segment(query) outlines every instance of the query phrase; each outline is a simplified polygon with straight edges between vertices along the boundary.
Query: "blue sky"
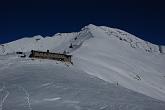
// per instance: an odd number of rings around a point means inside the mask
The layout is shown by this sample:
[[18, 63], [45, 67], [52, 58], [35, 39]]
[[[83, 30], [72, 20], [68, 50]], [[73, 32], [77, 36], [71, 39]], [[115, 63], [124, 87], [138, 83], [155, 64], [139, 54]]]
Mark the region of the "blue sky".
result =
[[143, 39], [151, 42], [157, 44], [165, 45], [165, 9], [163, 0], [162, 1], [156, 0], [158, 1], [146, 0], [82, 0], [27, 0], [29, 1], [23, 0], [5, 0], [0, 2], [0, 18], [1, 16], [0, 23], [0, 43], [8, 42], [24, 37], [31, 37], [35, 35], [49, 36], [53, 35], [58, 32], [69, 32], [78, 31], [84, 26], [89, 24], [102, 25], [118, 28], [124, 30], [137, 36]]

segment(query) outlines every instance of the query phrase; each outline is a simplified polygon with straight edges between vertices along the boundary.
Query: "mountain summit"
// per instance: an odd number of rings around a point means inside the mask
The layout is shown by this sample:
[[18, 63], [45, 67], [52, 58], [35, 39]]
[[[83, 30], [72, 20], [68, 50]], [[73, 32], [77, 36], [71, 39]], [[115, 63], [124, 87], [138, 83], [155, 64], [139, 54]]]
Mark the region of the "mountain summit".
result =
[[[26, 95], [29, 102], [29, 95], [26, 91], [25, 92], [26, 88], [30, 91], [32, 95], [37, 94], [31, 99], [34, 105], [34, 107], [45, 102], [49, 102], [56, 101], [61, 105], [66, 104], [64, 105], [73, 109], [72, 106], [77, 107], [76, 110], [81, 109], [82, 105], [78, 103], [80, 103], [86, 95], [84, 94], [81, 98], [80, 102], [72, 101], [61, 99], [64, 97], [69, 99], [69, 96], [64, 93], [63, 94], [64, 90], [72, 91], [69, 95], [74, 96], [74, 98], [70, 96], [70, 100], [73, 98], [75, 100], [80, 100], [76, 94], [79, 94], [76, 89], [74, 92], [73, 90], [77, 88], [83, 95], [83, 90], [87, 90], [89, 94], [95, 88], [105, 86], [104, 91], [100, 89], [96, 95], [95, 93], [96, 91], [91, 93], [99, 97], [98, 93], [104, 94], [101, 98], [108, 101], [113, 97], [106, 96], [106, 98], [103, 96], [111, 89], [118, 90], [120, 87], [120, 93], [115, 95], [124, 100], [129, 100], [129, 107], [122, 108], [125, 109], [132, 109], [131, 103], [135, 104], [130, 98], [128, 94], [134, 94], [131, 98], [135, 96], [138, 102], [139, 106], [145, 109], [146, 105], [140, 105], [144, 102], [148, 103], [148, 101], [136, 97], [137, 96], [142, 97], [138, 94], [143, 94], [142, 98], [143, 97], [151, 97], [151, 99], [146, 98], [154, 103], [156, 108], [157, 102], [153, 102], [153, 99], [158, 100], [165, 101], [165, 67], [164, 69], [165, 61], [165, 46], [159, 46], [143, 40], [133, 35], [119, 29], [116, 29], [103, 26], [96, 26], [91, 24], [82, 28], [80, 32], [66, 33], [58, 33], [51, 37], [43, 37], [39, 35], [31, 38], [23, 38], [15, 41], [0, 45], [0, 67], [0, 80], [2, 84], [7, 84], [9, 89], [6, 89], [6, 95], [3, 99], [10, 93], [12, 88], [18, 88], [23, 91]], [[29, 58], [20, 58], [14, 53], [19, 52], [23, 52], [27, 54], [32, 50], [45, 51], [49, 50], [51, 52], [63, 53], [64, 51], [68, 54], [72, 55], [73, 65], [66, 68], [62, 63], [46, 60], [32, 60]], [[44, 102], [39, 101], [40, 99], [39, 94], [48, 94], [47, 92], [51, 92], [49, 94], [54, 94], [53, 96], [63, 95], [63, 96], [54, 98], [50, 98], [51, 96], [47, 95], [48, 97], [41, 100]], [[102, 103], [96, 98], [93, 103], [97, 105], [96, 102]], [[109, 88], [105, 85], [112, 84], [113, 88]], [[121, 96], [122, 92], [128, 95], [124, 96]], [[32, 108], [28, 101], [29, 110]], [[12, 86], [13, 82], [15, 84], [21, 86]], [[73, 88], [67, 84], [71, 84], [76, 88]], [[109, 106], [103, 106], [102, 110], [107, 107]], [[87, 74], [90, 77], [83, 76]], [[25, 89], [21, 87], [26, 85]], [[31, 91], [36, 89], [37, 93], [33, 91]], [[84, 89], [89, 86], [91, 88]], [[88, 86], [83, 86], [88, 83]], [[44, 91], [42, 93], [38, 90]], [[162, 110], [165, 108], [163, 105]], [[64, 85], [66, 88], [62, 88]], [[51, 91], [47, 91], [48, 88]], [[113, 91], [109, 92], [113, 94]], [[68, 72], [68, 74], [63, 74]], [[100, 81], [101, 79], [104, 83]], [[98, 78], [99, 80], [94, 79]], [[129, 90], [122, 89], [124, 88]], [[92, 110], [97, 109], [93, 108]], [[90, 78], [92, 78], [90, 82]], [[120, 104], [124, 102], [120, 102]], [[55, 106], [59, 107], [58, 105]]]
[[18, 51], [28, 52], [29, 51], [33, 49], [34, 50], [43, 50], [41, 51], [48, 49], [54, 51], [58, 51], [60, 52], [67, 48], [70, 43], [72, 43], [76, 45], [74, 47], [76, 48], [81, 45], [84, 41], [89, 39], [93, 37], [103, 37], [101, 38], [106, 39], [109, 41], [113, 41], [117, 43], [117, 45], [124, 46], [128, 45], [132, 48], [139, 49], [143, 51], [154, 53], [164, 53], [165, 47], [156, 45], [153, 44], [143, 40], [133, 35], [121, 30], [107, 27], [103, 26], [96, 26], [92, 24], [88, 24], [90, 25], [83, 27], [80, 32], [66, 33], [58, 33], [51, 37], [47, 36], [48, 37], [43, 37], [39, 35], [35, 36], [31, 38], [23, 38], [9, 43], [3, 44], [0, 45], [0, 52], [1, 56], [3, 54], [12, 53]]

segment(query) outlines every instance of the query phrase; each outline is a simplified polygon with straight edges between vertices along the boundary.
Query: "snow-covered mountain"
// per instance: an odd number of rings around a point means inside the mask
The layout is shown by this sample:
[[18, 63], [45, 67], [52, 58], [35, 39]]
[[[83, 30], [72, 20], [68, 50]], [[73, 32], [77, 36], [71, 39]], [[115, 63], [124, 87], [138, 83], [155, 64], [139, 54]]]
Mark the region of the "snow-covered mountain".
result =
[[72, 43], [74, 46], [74, 48], [76, 48], [80, 46], [83, 42], [91, 38], [95, 37], [96, 34], [100, 36], [103, 39], [108, 39], [109, 41], [111, 40], [120, 43], [119, 45], [121, 44], [128, 45], [133, 48], [137, 49], [141, 49], [143, 51], [154, 53], [165, 53], [165, 47], [156, 45], [153, 44], [143, 40], [133, 35], [121, 30], [107, 27], [103, 26], [96, 26], [91, 24], [82, 28], [80, 32], [68, 33], [58, 33], [51, 37], [43, 37], [39, 35], [35, 36], [31, 38], [23, 38], [9, 43], [3, 44], [0, 45], [0, 55], [11, 53], [13, 53], [17, 51], [27, 52], [32, 50], [41, 50], [43, 51], [48, 49], [52, 51], [58, 51], [60, 52], [64, 50], [70, 51], [72, 50], [73, 52], [73, 48], [68, 50], [69, 45]]
[[[121, 30], [107, 27], [103, 26], [96, 26], [91, 24], [82, 28], [80, 32], [68, 33], [58, 33], [51, 37], [35, 36], [31, 38], [23, 38], [15, 41], [0, 45], [0, 83], [9, 83], [9, 89], [11, 90], [13, 81], [19, 84], [17, 78], [20, 81], [26, 80], [31, 81], [35, 80], [32, 77], [38, 78], [46, 75], [40, 70], [42, 70], [49, 73], [58, 70], [59, 74], [63, 74], [59, 68], [65, 68], [65, 73], [69, 67], [68, 74], [75, 75], [81, 77], [79, 73], [84, 74], [89, 74], [90, 79], [93, 76], [113, 85], [118, 85], [123, 88], [123, 87], [138, 93], [158, 100], [165, 101], [165, 46], [160, 46], [150, 43], [139, 38], [133, 35]], [[28, 53], [32, 50], [39, 50], [44, 51], [49, 50], [52, 52], [57, 52], [62, 53], [65, 51], [69, 54], [73, 55], [73, 66], [66, 67], [61, 64], [56, 64], [52, 61], [41, 60], [37, 61], [30, 60], [29, 58], [19, 58], [14, 54], [17, 52], [23, 52]], [[5, 97], [2, 98], [1, 103], [1, 107], [5, 99], [4, 98], [9, 94], [9, 90], [6, 93]], [[59, 97], [55, 99], [44, 99], [48, 101], [62, 100]], [[34, 68], [38, 68], [39, 73], [41, 73], [41, 76], [35, 76], [33, 73], [37, 74], [37, 70]], [[86, 76], [81, 79], [79, 83], [81, 84], [86, 78]], [[24, 75], [22, 72], [32, 73], [29, 75]], [[35, 81], [32, 85], [30, 81], [29, 88], [36, 83]], [[28, 70], [29, 64], [34, 66], [29, 67], [33, 70]], [[144, 105], [140, 105], [141, 109], [145, 109]], [[127, 107], [121, 109], [131, 109], [131, 106]], [[66, 75], [62, 76], [57, 76], [61, 78], [66, 77]], [[47, 83], [46, 87], [52, 84]], [[129, 97], [123, 98], [126, 102], [126, 100]], [[54, 69], [49, 66], [54, 65]], [[88, 84], [91, 84], [92, 82], [87, 81]], [[71, 73], [75, 73], [78, 71], [77, 75]], [[27, 76], [29, 80], [23, 77]], [[124, 93], [129, 94], [129, 92], [122, 92]], [[77, 79], [73, 76], [73, 80]], [[31, 109], [29, 104], [28, 103], [29, 109]], [[51, 69], [46, 70], [47, 67]], [[101, 92], [103, 95], [104, 97], [104, 92]], [[76, 106], [78, 107], [77, 102], [76, 101]], [[44, 78], [39, 78], [42, 79], [44, 82]], [[152, 104], [155, 104], [154, 100]], [[162, 109], [165, 108], [163, 105]], [[102, 110], [105, 108], [107, 107], [103, 107]], [[95, 89], [98, 87], [96, 85]], [[27, 95], [26, 91], [23, 89]], [[24, 87], [26, 84], [23, 84]], [[42, 69], [40, 69], [40, 65]], [[120, 89], [124, 91], [124, 89]], [[131, 92], [130, 94], [134, 94]], [[141, 96], [135, 94], [137, 96]], [[121, 96], [117, 97], [120, 98]]]

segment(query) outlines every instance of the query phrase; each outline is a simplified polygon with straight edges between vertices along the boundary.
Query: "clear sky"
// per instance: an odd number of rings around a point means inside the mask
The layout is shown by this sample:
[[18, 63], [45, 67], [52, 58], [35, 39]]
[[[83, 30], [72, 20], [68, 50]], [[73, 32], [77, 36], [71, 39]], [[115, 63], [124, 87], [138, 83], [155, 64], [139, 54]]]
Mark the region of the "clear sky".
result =
[[155, 1], [149, 0], [1, 0], [0, 3], [0, 43], [8, 42], [24, 37], [31, 37], [35, 35], [51, 36], [58, 32], [69, 32], [78, 31], [84, 26], [89, 24], [102, 25], [118, 28], [124, 30], [152, 43], [161, 44], [165, 45], [165, 5], [164, 0], [153, 0]]

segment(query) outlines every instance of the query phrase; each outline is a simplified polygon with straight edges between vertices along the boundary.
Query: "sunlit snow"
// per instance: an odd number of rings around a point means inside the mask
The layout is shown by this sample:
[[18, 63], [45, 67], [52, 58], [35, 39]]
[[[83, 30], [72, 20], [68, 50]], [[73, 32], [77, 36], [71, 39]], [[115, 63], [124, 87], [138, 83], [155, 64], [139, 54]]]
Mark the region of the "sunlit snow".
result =
[[[165, 108], [165, 46], [159, 46], [140, 39], [133, 35], [121, 30], [102, 26], [96, 26], [91, 24], [81, 29], [81, 32], [67, 33], [58, 33], [51, 37], [35, 36], [31, 38], [23, 38], [15, 41], [0, 45], [0, 110], [78, 110], [157, 110], [164, 110]], [[34, 59], [28, 58], [31, 50], [37, 50], [44, 51], [49, 50], [52, 52], [56, 52], [63, 53], [65, 50], [67, 54], [72, 54], [73, 65], [69, 64], [69, 65], [58, 61], [42, 59]], [[24, 52], [26, 58], [22, 58], [15, 52]], [[71, 43], [73, 47], [70, 48]]]

